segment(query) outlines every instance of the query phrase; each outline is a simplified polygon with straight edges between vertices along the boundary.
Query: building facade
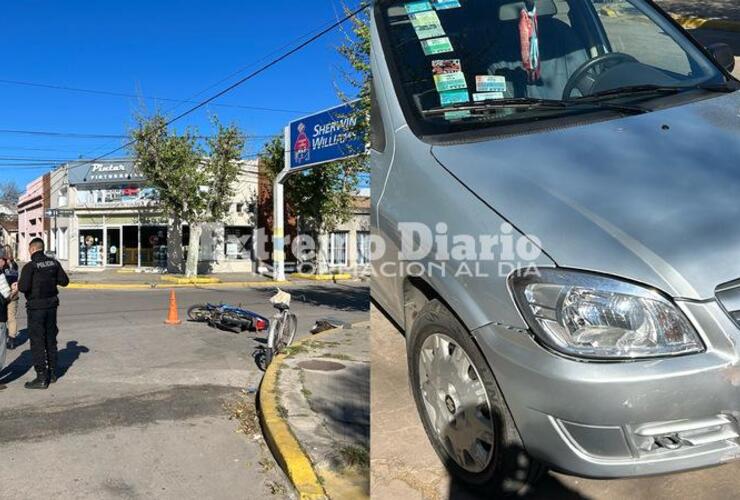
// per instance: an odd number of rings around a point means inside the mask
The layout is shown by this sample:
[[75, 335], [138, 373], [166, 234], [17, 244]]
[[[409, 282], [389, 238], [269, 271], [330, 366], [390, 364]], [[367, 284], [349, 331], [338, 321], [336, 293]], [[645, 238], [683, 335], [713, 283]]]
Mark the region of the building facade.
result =
[[17, 219], [6, 217], [8, 216], [0, 218], [0, 256], [6, 257], [9, 256], [16, 257], [18, 248], [18, 224]]
[[337, 226], [333, 231], [325, 233], [320, 236], [320, 246], [323, 250], [320, 259], [326, 263], [320, 266], [321, 271], [333, 274], [347, 273], [357, 276], [369, 275], [370, 271], [370, 198], [366, 196], [358, 196], [353, 199], [352, 216], [346, 223]]
[[18, 260], [25, 261], [29, 259], [28, 248], [29, 242], [35, 238], [42, 238], [47, 246], [49, 242], [49, 221], [45, 214], [50, 207], [51, 174], [47, 173], [27, 185], [26, 190], [19, 199], [18, 206]]
[[[50, 248], [66, 268], [74, 270], [99, 270], [109, 268], [133, 268], [141, 270], [183, 272], [189, 238], [188, 225], [176, 227], [171, 217], [163, 212], [159, 205], [157, 191], [149, 185], [130, 160], [120, 159], [95, 162], [73, 162], [51, 173], [56, 188], [50, 197], [51, 219], [47, 222], [52, 228], [53, 239]], [[250, 272], [254, 270], [253, 245], [257, 183], [257, 168], [255, 162], [243, 162], [227, 220], [205, 226], [201, 240], [199, 267], [201, 272]]]

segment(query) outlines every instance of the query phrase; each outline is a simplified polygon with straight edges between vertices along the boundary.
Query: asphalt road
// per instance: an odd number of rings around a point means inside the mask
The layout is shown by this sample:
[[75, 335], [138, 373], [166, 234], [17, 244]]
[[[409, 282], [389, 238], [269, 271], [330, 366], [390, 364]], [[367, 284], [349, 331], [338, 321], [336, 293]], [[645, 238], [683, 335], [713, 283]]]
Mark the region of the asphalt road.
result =
[[[44, 499], [49, 498], [201, 498], [238, 499], [283, 496], [290, 488], [258, 437], [259, 429], [250, 437], [237, 433], [238, 422], [230, 420], [224, 405], [245, 400], [253, 413], [252, 397], [242, 391], [256, 388], [262, 376], [252, 356], [263, 344], [263, 338], [253, 334], [236, 335], [193, 323], [171, 328], [164, 325], [168, 303], [168, 290], [134, 292], [64, 291], [60, 313], [60, 364], [65, 375], [49, 391], [27, 391], [22, 384], [33, 376], [27, 342], [9, 354], [4, 371], [0, 372], [0, 383], [8, 386], [0, 392], [0, 498]], [[299, 334], [306, 335], [316, 319], [330, 317], [350, 322], [367, 321], [368, 290], [355, 285], [320, 285], [288, 289], [294, 296], [293, 309], [299, 317]], [[178, 290], [181, 316], [189, 304], [204, 302], [240, 303], [267, 316], [272, 312], [267, 300], [275, 290], [247, 289], [213, 290]]]
[[[405, 357], [405, 340], [380, 312], [373, 310], [371, 314], [372, 373], [371, 411], [372, 415], [371, 454], [371, 484], [373, 499], [388, 500], [397, 498], [433, 500], [440, 499], [471, 500], [479, 498], [449, 476], [429, 443], [420, 421], [410, 392]], [[518, 498], [542, 500], [578, 500], [582, 499], [609, 500], [629, 499], [636, 500], [675, 500], [680, 499], [707, 500], [740, 498], [740, 461], [724, 466], [686, 473], [636, 479], [614, 480], [589, 480], [550, 472], [528, 494]]]

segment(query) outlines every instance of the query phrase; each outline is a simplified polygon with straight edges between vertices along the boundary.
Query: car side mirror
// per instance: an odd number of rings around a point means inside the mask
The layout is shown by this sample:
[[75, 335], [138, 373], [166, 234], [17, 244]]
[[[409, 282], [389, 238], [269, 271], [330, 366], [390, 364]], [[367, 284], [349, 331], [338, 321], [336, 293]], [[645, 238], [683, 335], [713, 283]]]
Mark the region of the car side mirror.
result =
[[718, 43], [708, 46], [707, 48], [710, 53], [720, 65], [727, 69], [729, 72], [733, 72], [735, 68], [735, 59], [734, 54], [730, 46], [725, 43]]

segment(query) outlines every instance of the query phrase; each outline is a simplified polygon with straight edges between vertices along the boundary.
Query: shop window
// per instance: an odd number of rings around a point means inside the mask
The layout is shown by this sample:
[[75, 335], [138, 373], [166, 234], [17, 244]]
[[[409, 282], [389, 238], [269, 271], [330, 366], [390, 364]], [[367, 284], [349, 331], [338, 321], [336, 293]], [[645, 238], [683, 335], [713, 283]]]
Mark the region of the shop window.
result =
[[365, 265], [370, 264], [370, 233], [368, 232], [361, 231], [357, 233], [357, 265]]
[[140, 233], [141, 249], [141, 263], [142, 267], [148, 267], [167, 268], [167, 228], [162, 226], [143, 226]]
[[225, 255], [227, 260], [251, 260], [252, 256], [252, 228], [248, 227], [225, 227]]
[[348, 232], [331, 232], [330, 237], [329, 262], [331, 266], [340, 267], [346, 267], [348, 264]]
[[103, 229], [80, 229], [79, 248], [79, 267], [103, 267], [104, 263], [103, 234]]

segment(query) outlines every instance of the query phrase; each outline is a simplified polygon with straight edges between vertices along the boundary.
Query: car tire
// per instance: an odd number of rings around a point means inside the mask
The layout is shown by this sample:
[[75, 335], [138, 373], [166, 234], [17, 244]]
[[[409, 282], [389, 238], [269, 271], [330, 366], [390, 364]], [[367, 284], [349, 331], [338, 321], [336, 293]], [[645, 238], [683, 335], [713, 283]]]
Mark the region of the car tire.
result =
[[[434, 449], [452, 476], [474, 491], [503, 496], [524, 493], [544, 473], [544, 468], [528, 456], [522, 445], [513, 420], [492, 372], [468, 330], [439, 300], [432, 300], [421, 309], [409, 333], [407, 355], [412, 392], [424, 427]], [[469, 448], [464, 449], [472, 431], [480, 435]], [[435, 377], [444, 380], [443, 384], [432, 382]]]

